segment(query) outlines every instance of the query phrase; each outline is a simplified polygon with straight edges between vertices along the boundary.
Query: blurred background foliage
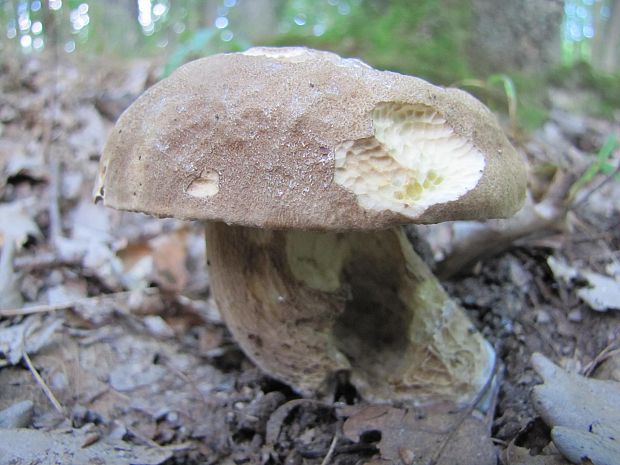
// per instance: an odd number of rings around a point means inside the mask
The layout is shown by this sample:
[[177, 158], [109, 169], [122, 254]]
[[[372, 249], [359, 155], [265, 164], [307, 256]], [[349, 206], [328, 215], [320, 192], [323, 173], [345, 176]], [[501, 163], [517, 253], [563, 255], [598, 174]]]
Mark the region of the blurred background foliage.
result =
[[491, 105], [503, 110], [525, 128], [540, 125], [546, 118], [546, 90], [549, 85], [572, 87], [588, 92], [587, 112], [610, 117], [620, 104], [620, 0], [211, 0], [0, 0], [0, 19], [2, 26], [0, 53], [30, 55], [52, 53], [83, 60], [153, 59], [162, 65], [162, 75], [166, 75], [187, 60], [219, 52], [243, 50], [253, 45], [305, 45], [360, 58], [378, 68], [413, 74], [442, 85], [459, 85], [474, 93]]

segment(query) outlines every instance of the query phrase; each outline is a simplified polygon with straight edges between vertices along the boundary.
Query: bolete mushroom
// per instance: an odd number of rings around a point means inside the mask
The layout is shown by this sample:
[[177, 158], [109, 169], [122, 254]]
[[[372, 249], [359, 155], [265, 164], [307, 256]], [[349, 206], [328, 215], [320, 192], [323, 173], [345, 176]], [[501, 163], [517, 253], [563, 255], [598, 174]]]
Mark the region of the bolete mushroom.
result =
[[98, 192], [107, 206], [159, 216], [206, 220], [208, 266], [213, 295], [230, 330], [246, 354], [266, 372], [306, 395], [325, 392], [338, 373], [345, 373], [363, 398], [373, 401], [405, 401], [417, 404], [447, 400], [463, 404], [476, 396], [491, 376], [495, 353], [417, 255], [405, 235], [402, 224], [510, 216], [522, 205], [525, 189], [524, 165], [488, 109], [461, 90], [439, 88], [415, 77], [375, 70], [358, 60], [304, 48], [254, 48], [242, 53], [220, 54], [193, 61], [149, 89], [122, 114], [106, 144], [102, 159]]

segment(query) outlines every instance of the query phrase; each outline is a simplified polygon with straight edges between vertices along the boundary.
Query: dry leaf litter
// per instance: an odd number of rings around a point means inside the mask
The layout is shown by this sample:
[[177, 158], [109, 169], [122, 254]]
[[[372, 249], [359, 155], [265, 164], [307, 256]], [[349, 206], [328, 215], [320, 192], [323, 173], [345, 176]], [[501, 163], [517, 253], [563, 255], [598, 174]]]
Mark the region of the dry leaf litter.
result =
[[[557, 445], [561, 438], [598, 434], [617, 427], [592, 408], [591, 430], [564, 424], [530, 398], [531, 389], [542, 380], [548, 387], [550, 374], [529, 359], [537, 351], [573, 373], [620, 381], [620, 314], [618, 310], [620, 279], [620, 184], [598, 177], [566, 205], [568, 186], [594, 161], [594, 154], [611, 133], [620, 138], [620, 125], [554, 109], [547, 124], [533, 135], [514, 140], [531, 165], [529, 210], [524, 213], [526, 228], [516, 229], [514, 222], [458, 223], [409, 231], [431, 264], [442, 259], [446, 287], [462, 304], [500, 355], [496, 381], [496, 397], [482, 414], [477, 408], [458, 413], [443, 405], [429, 409], [365, 404], [345, 382], [332, 399], [300, 399], [287, 387], [258, 373], [230, 338], [209, 295], [209, 282], [204, 265], [205, 246], [200, 225], [115, 211], [91, 203], [91, 191], [102, 146], [116, 117], [158, 77], [159, 68], [145, 61], [94, 66], [9, 58], [0, 64], [0, 310], [0, 464], [10, 463], [223, 464], [483, 464], [564, 464], [576, 458]], [[589, 379], [555, 369], [566, 381], [555, 384], [557, 398], [579, 389]], [[610, 162], [620, 164], [620, 151], [616, 150]]]

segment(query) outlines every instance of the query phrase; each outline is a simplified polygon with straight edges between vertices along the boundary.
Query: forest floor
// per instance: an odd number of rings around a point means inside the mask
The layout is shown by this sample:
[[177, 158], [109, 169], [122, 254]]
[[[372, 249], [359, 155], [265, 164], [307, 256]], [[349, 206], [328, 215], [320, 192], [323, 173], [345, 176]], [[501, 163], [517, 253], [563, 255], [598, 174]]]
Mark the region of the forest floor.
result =
[[[466, 259], [440, 262], [456, 253], [460, 236], [480, 232], [471, 222], [418, 228], [421, 236], [428, 239], [427, 258], [445, 278], [444, 285], [497, 350], [499, 390], [495, 407], [482, 421], [492, 449], [486, 459], [459, 448], [461, 420], [424, 442], [433, 448], [422, 453], [414, 445], [421, 434], [403, 406], [368, 406], [351, 394], [335, 399], [301, 399], [288, 387], [262, 374], [240, 351], [223, 324], [209, 290], [203, 230], [199, 224], [116, 211], [91, 202], [101, 149], [116, 118], [154, 79], [157, 69], [147, 61], [86, 67], [17, 58], [0, 63], [0, 310], [0, 427], [10, 428], [0, 435], [0, 453], [8, 440], [26, 464], [45, 451], [64, 463], [157, 464], [251, 463], [256, 464], [452, 463], [471, 464], [568, 463], [548, 445], [550, 428], [542, 422], [531, 398], [531, 389], [542, 381], [529, 360], [536, 351], [572, 372], [620, 381], [620, 184], [595, 156], [611, 135], [620, 138], [620, 124], [553, 107], [545, 127], [531, 134], [512, 134], [516, 146], [529, 162], [531, 205], [550, 207], [555, 217], [514, 234], [515, 223], [491, 222], [491, 239], [496, 247], [469, 247]], [[619, 166], [620, 152], [617, 146], [603, 162]]]

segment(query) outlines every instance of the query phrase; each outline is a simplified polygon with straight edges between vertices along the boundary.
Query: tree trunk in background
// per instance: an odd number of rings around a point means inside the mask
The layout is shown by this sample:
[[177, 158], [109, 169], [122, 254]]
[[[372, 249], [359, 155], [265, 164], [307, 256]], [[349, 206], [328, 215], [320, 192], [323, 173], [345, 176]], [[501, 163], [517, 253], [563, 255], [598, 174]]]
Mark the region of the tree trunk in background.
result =
[[595, 31], [595, 37], [593, 42], [592, 59], [592, 66], [599, 71], [608, 73], [612, 73], [620, 71], [620, 0], [612, 0], [608, 2], [610, 14], [606, 21], [597, 21], [598, 26]]
[[517, 70], [534, 71], [544, 71], [561, 62], [561, 27], [563, 15], [563, 0], [473, 0], [472, 35], [471, 59], [478, 73], [482, 76], [494, 73]]
[[259, 44], [276, 34], [278, 29], [278, 9], [281, 8], [281, 1], [277, 0], [238, 0], [236, 9], [231, 10], [231, 20], [235, 22], [237, 30], [243, 31], [244, 36], [254, 44]]

